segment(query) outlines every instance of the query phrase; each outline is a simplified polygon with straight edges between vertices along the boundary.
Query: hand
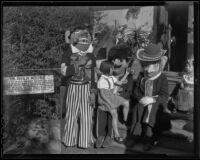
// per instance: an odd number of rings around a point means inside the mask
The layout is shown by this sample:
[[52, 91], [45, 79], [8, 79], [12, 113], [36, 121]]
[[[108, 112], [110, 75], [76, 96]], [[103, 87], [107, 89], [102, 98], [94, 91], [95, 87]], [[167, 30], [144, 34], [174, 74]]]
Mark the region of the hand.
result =
[[95, 106], [96, 97], [95, 93], [91, 93], [89, 98], [89, 102], [91, 106]]
[[61, 73], [64, 77], [66, 74], [67, 66], [65, 64], [61, 64]]
[[120, 93], [119, 92], [117, 92], [113, 94], [120, 96]]
[[141, 98], [139, 102], [140, 103], [145, 106], [149, 105], [150, 104], [155, 103], [155, 99], [151, 97], [147, 96], [144, 96], [146, 97]]
[[62, 119], [64, 119], [66, 115], [66, 107], [63, 107], [62, 110]]
[[130, 67], [126, 69], [126, 75], [130, 74], [131, 72], [131, 68]]
[[91, 93], [97, 94], [98, 93], [97, 89], [92, 88], [91, 91]]
[[123, 82], [122, 80], [122, 84], [126, 84], [128, 81], [126, 78]]
[[169, 113], [170, 115], [171, 111], [167, 108], [164, 108], [163, 111], [165, 113]]
[[175, 103], [175, 102], [173, 98], [174, 97], [170, 97], [168, 98], [168, 102], [171, 101], [174, 105]]

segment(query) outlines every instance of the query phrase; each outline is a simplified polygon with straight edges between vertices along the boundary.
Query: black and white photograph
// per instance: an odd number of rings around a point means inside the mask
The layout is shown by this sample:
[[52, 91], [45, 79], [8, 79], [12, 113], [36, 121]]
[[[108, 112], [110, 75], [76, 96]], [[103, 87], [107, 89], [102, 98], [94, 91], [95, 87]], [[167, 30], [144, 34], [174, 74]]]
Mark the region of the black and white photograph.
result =
[[19, 1], [13, 2], [5, 1], [1, 3], [2, 12], [1, 21], [1, 56], [1, 94], [2, 127], [1, 132], [2, 151], [1, 158], [16, 158], [45, 156], [49, 158], [56, 157], [71, 157], [82, 154], [95, 157], [115, 157], [123, 155], [130, 158], [142, 157], [146, 158], [155, 157], [167, 158], [172, 157], [178, 158], [182, 157], [190, 159], [200, 157], [200, 87], [199, 83], [200, 67], [199, 40], [199, 2], [192, 1], [126, 2], [99, 3], [77, 2], [72, 3], [51, 1], [42, 2], [26, 1], [19, 3]]

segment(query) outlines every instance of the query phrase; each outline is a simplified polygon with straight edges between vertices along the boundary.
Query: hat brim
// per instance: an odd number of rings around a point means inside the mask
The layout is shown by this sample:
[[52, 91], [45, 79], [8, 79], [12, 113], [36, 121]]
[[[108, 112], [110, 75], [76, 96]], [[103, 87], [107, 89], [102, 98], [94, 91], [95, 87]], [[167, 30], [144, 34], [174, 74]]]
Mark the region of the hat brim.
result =
[[161, 48], [160, 52], [159, 52], [154, 56], [150, 57], [145, 51], [144, 49], [138, 49], [136, 53], [136, 58], [141, 61], [147, 61], [151, 62], [152, 61], [156, 61], [160, 60], [162, 56], [164, 56], [167, 50], [162, 50]]

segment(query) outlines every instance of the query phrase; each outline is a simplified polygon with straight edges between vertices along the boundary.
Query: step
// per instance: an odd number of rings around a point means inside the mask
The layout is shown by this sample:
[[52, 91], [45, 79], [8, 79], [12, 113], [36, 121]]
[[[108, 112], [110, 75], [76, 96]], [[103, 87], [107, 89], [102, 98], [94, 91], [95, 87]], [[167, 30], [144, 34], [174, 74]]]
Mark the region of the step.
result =
[[180, 111], [175, 113], [170, 114], [170, 120], [180, 119], [184, 120], [193, 121], [193, 113], [185, 113]]
[[165, 131], [162, 135], [160, 139], [159, 144], [160, 145], [167, 148], [179, 150], [189, 152], [194, 152], [194, 142], [193, 140], [189, 140], [187, 136], [184, 135], [179, 133], [175, 133], [171, 131]]
[[128, 153], [132, 152], [136, 154], [144, 154], [142, 155], [149, 154], [161, 155], [172, 156], [193, 156], [195, 155], [191, 152], [187, 151], [183, 151], [172, 148], [168, 148], [158, 144], [158, 145], [153, 148], [152, 150], [148, 151], [144, 151], [143, 149], [143, 145], [141, 144], [137, 144], [132, 147], [128, 147], [124, 144], [120, 144], [114, 141], [113, 141], [111, 145], [111, 147], [117, 147], [122, 148], [126, 151], [123, 153], [127, 154], [126, 153], [130, 154]]
[[[161, 136], [158, 145], [165, 148], [172, 149], [184, 152], [193, 153], [194, 149], [193, 136], [193, 132], [188, 131], [183, 129], [179, 129], [173, 128], [168, 131], [164, 131]], [[127, 134], [127, 128], [124, 127], [119, 125], [119, 131], [121, 136], [125, 138], [126, 138]]]

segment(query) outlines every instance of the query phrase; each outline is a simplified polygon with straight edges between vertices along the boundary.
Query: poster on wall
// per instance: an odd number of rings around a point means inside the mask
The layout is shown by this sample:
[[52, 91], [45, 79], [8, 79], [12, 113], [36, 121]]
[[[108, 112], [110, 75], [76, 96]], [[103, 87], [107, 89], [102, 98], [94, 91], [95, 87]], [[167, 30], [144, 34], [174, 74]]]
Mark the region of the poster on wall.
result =
[[54, 79], [53, 75], [37, 75], [35, 76], [23, 76], [9, 77], [5, 77], [4, 80], [4, 95], [16, 95], [29, 94], [33, 94], [50, 93], [54, 93]]

